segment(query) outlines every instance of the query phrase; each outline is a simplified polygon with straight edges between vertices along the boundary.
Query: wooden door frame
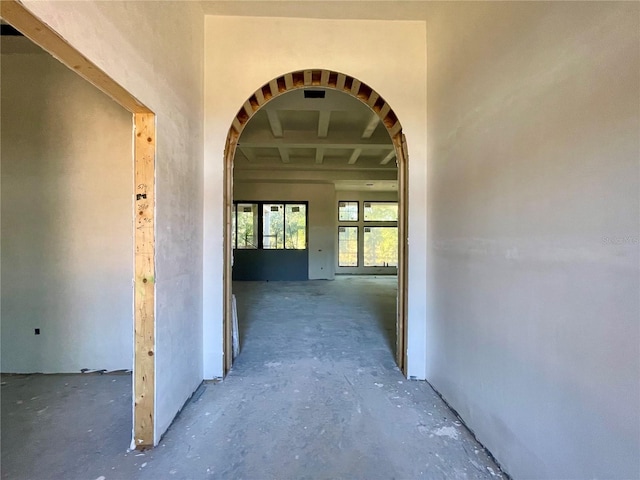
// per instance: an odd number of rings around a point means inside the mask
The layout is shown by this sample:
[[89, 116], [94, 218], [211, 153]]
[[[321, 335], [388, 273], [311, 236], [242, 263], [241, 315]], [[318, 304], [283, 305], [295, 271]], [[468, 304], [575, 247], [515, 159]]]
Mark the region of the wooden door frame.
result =
[[133, 115], [133, 152], [134, 176], [132, 188], [134, 200], [134, 273], [134, 317], [133, 414], [133, 442], [138, 450], [154, 446], [155, 410], [155, 186], [156, 136], [156, 119], [154, 113], [108, 75], [16, 0], [1, 0], [0, 5], [0, 17], [37, 45], [110, 97]]
[[403, 374], [407, 376], [407, 352], [408, 252], [408, 150], [401, 124], [394, 112], [386, 101], [370, 87], [354, 77], [338, 72], [321, 69], [309, 69], [287, 73], [270, 81], [257, 90], [245, 102], [233, 120], [226, 141], [224, 155], [224, 205], [223, 220], [224, 224], [223, 315], [223, 371], [225, 376], [232, 365], [232, 267], [231, 219], [233, 199], [233, 170], [235, 153], [240, 136], [246, 125], [256, 112], [272, 99], [284, 93], [298, 89], [310, 87], [320, 87], [343, 92], [359, 100], [377, 114], [388, 132], [394, 146], [398, 168], [399, 213], [398, 230], [398, 285], [396, 329], [397, 333], [396, 354], [396, 361]]

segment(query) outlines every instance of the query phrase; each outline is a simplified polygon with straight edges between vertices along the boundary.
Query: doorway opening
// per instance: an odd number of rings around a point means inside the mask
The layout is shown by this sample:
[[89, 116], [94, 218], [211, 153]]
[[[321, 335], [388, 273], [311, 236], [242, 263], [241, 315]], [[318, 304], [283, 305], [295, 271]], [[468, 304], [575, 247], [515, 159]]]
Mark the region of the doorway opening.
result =
[[[126, 222], [134, 227], [130, 232], [131, 245], [129, 255], [133, 249], [132, 273], [133, 280], [133, 311], [131, 317], [133, 336], [132, 340], [133, 352], [132, 406], [133, 413], [132, 442], [136, 448], [153, 447], [155, 439], [155, 300], [155, 157], [156, 133], [155, 114], [115, 81], [16, 0], [0, 1], [0, 16], [4, 26], [12, 28], [114, 100], [119, 105], [132, 114], [133, 133], [132, 177], [129, 183], [129, 191], [133, 198], [133, 211], [129, 210]], [[89, 191], [83, 208], [90, 216], [92, 199]], [[36, 327], [35, 335], [46, 335], [46, 331]], [[125, 288], [132, 288], [129, 279]]]
[[[407, 147], [400, 122], [388, 103], [374, 90], [354, 77], [328, 70], [313, 69], [287, 73], [262, 86], [248, 99], [233, 120], [225, 145], [224, 238], [224, 372], [228, 373], [233, 361], [234, 309], [232, 284], [239, 255], [238, 242], [243, 241], [244, 248], [251, 249], [260, 242], [259, 220], [265, 214], [260, 208], [267, 204], [270, 209], [291, 201], [309, 200], [290, 190], [290, 182], [295, 179], [309, 195], [328, 200], [334, 207], [314, 209], [313, 202], [309, 201], [309, 231], [306, 241], [308, 278], [332, 278], [337, 273], [397, 273], [396, 330], [396, 364], [406, 376], [407, 268]], [[362, 230], [354, 265], [343, 265], [339, 255], [339, 245], [344, 236], [340, 229], [347, 226]], [[353, 122], [353, 115], [348, 108], [334, 108], [331, 104], [355, 103], [367, 112], [367, 120], [360, 131], [358, 141], [340, 133], [337, 124]], [[397, 239], [396, 255], [364, 256], [368, 245], [375, 245], [375, 240], [391, 236]], [[338, 222], [339, 210], [348, 203], [353, 207], [354, 200], [359, 205], [360, 213], [356, 224]], [[238, 239], [239, 215], [255, 227], [247, 238]], [[253, 170], [253, 176], [243, 178], [245, 189], [234, 197], [234, 179], [246, 174], [246, 170]], [[357, 190], [355, 184], [362, 185], [361, 199], [342, 198], [335, 192]], [[313, 102], [324, 105], [313, 109], [316, 117], [300, 113], [309, 109], [303, 106], [297, 108], [290, 102], [301, 104]], [[338, 170], [349, 174], [329, 182], [322, 170]], [[327, 217], [319, 220], [333, 229], [328, 237], [316, 228], [319, 214]], [[261, 179], [278, 187], [259, 193]], [[316, 138], [313, 142], [306, 138], [304, 131], [315, 130]], [[366, 163], [372, 164], [366, 174], [357, 171]], [[273, 252], [254, 252], [250, 255], [273, 256]], [[395, 208], [396, 215], [393, 219], [384, 215]], [[387, 196], [380, 195], [385, 189], [397, 191]], [[276, 180], [272, 173], [276, 166], [281, 175]], [[348, 267], [365, 269], [351, 272]], [[284, 244], [281, 255], [287, 254]], [[324, 243], [317, 238], [325, 236]]]

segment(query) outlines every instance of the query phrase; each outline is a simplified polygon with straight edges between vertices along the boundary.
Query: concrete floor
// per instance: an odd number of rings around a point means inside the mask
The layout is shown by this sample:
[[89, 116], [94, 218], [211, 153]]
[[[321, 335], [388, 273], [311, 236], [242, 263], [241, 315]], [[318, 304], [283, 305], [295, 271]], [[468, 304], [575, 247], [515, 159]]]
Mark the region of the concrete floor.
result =
[[395, 365], [392, 349], [395, 341], [395, 277], [341, 277], [333, 281], [287, 282], [245, 282], [233, 284], [238, 303], [242, 351], [224, 382], [207, 383], [179, 415], [156, 449], [143, 453], [126, 451], [131, 436], [130, 375], [4, 376], [2, 390], [2, 478], [83, 479], [191, 479], [210, 478], [233, 479], [300, 479], [331, 478], [360, 479], [483, 479], [504, 477], [501, 471], [426, 383], [405, 380]]

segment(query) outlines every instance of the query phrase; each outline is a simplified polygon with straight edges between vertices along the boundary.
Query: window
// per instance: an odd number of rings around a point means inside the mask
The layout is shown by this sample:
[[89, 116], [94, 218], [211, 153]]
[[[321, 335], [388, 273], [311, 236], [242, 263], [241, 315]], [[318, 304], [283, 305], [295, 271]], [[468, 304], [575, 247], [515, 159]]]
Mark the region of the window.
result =
[[398, 206], [397, 202], [364, 202], [364, 221], [369, 222], [396, 222], [398, 219]]
[[285, 207], [285, 229], [284, 233], [285, 237], [285, 249], [306, 249], [306, 205], [302, 204], [287, 204]]
[[359, 202], [355, 201], [340, 201], [338, 210], [339, 216], [339, 221], [358, 221], [359, 217]]
[[284, 204], [263, 204], [262, 208], [263, 214], [263, 218], [262, 241], [264, 249], [284, 249]]
[[239, 202], [234, 204], [232, 212], [232, 244], [234, 249], [307, 249], [307, 203], [271, 202], [257, 202], [253, 203], [245, 202]]
[[235, 205], [236, 211], [234, 217], [235, 222], [232, 222], [232, 228], [233, 228], [235, 243], [234, 247], [240, 249], [253, 249], [258, 248], [258, 239], [257, 235], [258, 229], [258, 204], [250, 204], [242, 203]]
[[358, 267], [358, 226], [341, 226], [339, 229], [339, 267]]
[[376, 267], [397, 266], [398, 260], [398, 231], [397, 227], [364, 227], [364, 266], [369, 267]]

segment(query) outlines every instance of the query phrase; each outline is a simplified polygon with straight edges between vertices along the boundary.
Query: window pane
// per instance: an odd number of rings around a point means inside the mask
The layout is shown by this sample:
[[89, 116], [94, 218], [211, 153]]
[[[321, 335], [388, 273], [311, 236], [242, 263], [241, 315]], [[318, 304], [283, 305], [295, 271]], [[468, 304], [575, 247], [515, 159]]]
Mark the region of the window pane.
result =
[[398, 232], [397, 227], [364, 227], [364, 266], [397, 266], [398, 250]]
[[263, 249], [284, 249], [284, 204], [263, 204]]
[[339, 227], [339, 267], [358, 267], [358, 227]]
[[358, 211], [359, 203], [355, 201], [351, 202], [344, 202], [340, 201], [339, 204], [339, 221], [358, 221]]
[[237, 224], [237, 249], [254, 249], [258, 247], [257, 237], [258, 225], [258, 204], [237, 204], [237, 216], [236, 220]]
[[398, 217], [398, 206], [397, 202], [365, 202], [364, 207], [364, 221], [397, 221]]
[[287, 204], [285, 207], [285, 249], [306, 249], [306, 204]]

